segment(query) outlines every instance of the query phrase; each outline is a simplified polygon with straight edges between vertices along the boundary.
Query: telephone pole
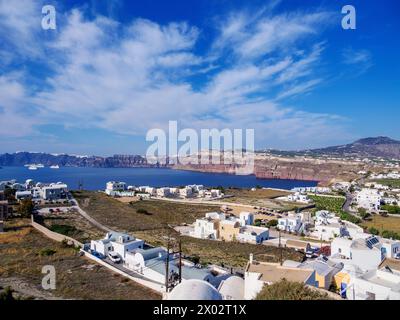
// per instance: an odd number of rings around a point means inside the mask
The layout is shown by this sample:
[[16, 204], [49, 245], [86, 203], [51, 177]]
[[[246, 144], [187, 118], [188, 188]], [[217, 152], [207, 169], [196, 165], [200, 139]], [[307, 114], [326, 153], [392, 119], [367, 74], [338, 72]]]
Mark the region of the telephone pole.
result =
[[179, 242], [179, 283], [181, 283], [182, 279], [182, 241], [180, 237]]
[[281, 242], [281, 231], [279, 228], [279, 242], [280, 258], [280, 264], [282, 267], [283, 261], [283, 254]]
[[168, 292], [169, 286], [169, 254], [170, 240], [168, 236], [167, 246], [167, 250], [166, 263], [165, 268], [166, 266], [165, 282], [166, 292]]

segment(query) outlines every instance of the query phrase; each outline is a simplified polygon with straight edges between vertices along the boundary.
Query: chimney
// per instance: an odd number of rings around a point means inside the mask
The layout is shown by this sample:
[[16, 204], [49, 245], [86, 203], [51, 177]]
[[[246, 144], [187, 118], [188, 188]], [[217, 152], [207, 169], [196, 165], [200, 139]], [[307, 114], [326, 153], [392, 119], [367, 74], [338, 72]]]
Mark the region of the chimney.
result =
[[252, 264], [253, 262], [253, 253], [250, 253], [249, 258], [249, 263]]

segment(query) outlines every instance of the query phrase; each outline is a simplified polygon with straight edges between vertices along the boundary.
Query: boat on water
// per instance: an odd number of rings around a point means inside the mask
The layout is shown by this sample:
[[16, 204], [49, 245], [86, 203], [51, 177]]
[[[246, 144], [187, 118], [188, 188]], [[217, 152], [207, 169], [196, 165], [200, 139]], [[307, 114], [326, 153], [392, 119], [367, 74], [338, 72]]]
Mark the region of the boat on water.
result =
[[38, 168], [44, 168], [44, 165], [42, 164], [36, 164], [35, 166]]
[[53, 165], [49, 167], [52, 169], [59, 169], [60, 168], [59, 165]]
[[31, 165], [27, 168], [30, 170], [37, 170], [38, 168], [38, 167], [34, 165]]

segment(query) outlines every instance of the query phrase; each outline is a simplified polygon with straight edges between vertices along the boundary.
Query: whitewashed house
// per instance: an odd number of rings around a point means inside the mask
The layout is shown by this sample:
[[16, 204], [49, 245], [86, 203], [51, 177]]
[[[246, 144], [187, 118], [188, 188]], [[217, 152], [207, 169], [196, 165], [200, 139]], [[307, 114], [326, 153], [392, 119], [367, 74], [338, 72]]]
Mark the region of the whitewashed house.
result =
[[356, 203], [358, 208], [363, 208], [367, 210], [369, 212], [378, 212], [380, 208], [382, 197], [377, 189], [373, 189], [363, 188], [362, 190], [358, 192], [355, 199], [354, 199]]
[[356, 277], [353, 277], [346, 291], [346, 297], [350, 300], [400, 300], [400, 260], [386, 259], [378, 266], [377, 269], [369, 271]]
[[290, 213], [287, 217], [283, 217], [278, 219], [278, 223], [277, 228], [283, 231], [290, 232], [297, 232], [301, 229], [302, 225], [301, 217], [297, 215], [291, 214]]
[[[158, 283], [162, 286], [165, 284], [167, 251], [164, 248], [158, 247], [157, 248], [145, 249], [136, 249], [127, 253], [123, 266], [128, 269], [136, 272], [153, 281]], [[231, 275], [222, 269], [208, 268], [200, 268], [196, 266], [191, 262], [186, 260], [182, 260], [181, 271], [182, 269], [182, 281], [194, 279], [207, 281], [215, 287], [218, 287], [222, 280], [228, 279]], [[178, 254], [169, 253], [168, 275], [170, 283], [178, 283], [179, 269], [179, 263]]]
[[241, 226], [249, 225], [253, 225], [254, 223], [254, 214], [250, 212], [241, 212], [239, 216], [240, 216], [240, 222]]
[[250, 260], [245, 269], [244, 294], [244, 300], [253, 300], [265, 285], [270, 285], [283, 279], [294, 282], [301, 282], [312, 286], [316, 286], [318, 285], [315, 280], [315, 271], [311, 269], [302, 269], [294, 267], [290, 267], [282, 266], [278, 263], [270, 263], [253, 261], [252, 253], [250, 256]]
[[158, 188], [157, 191], [157, 196], [160, 197], [168, 197], [170, 194], [170, 188], [168, 187], [161, 187], [163, 188]]
[[240, 242], [252, 243], [255, 244], [260, 244], [269, 239], [269, 230], [268, 228], [253, 226], [247, 225], [245, 226], [240, 228], [239, 232], [237, 236], [237, 240]]
[[395, 258], [397, 253], [400, 252], [400, 242], [366, 234], [360, 234], [358, 239], [351, 240], [343, 238], [335, 238], [331, 244], [331, 258], [337, 261], [341, 261], [352, 264], [364, 271], [375, 270], [384, 258]]
[[127, 253], [135, 249], [143, 248], [144, 244], [144, 241], [136, 238], [127, 234], [120, 233], [116, 232], [108, 232], [104, 238], [99, 240], [91, 240], [90, 249], [104, 256], [105, 256], [110, 252], [115, 252], [124, 260]]
[[111, 182], [107, 182], [105, 192], [107, 195], [114, 196], [118, 193], [117, 192], [123, 191], [127, 190], [127, 186], [125, 182], [109, 181]]

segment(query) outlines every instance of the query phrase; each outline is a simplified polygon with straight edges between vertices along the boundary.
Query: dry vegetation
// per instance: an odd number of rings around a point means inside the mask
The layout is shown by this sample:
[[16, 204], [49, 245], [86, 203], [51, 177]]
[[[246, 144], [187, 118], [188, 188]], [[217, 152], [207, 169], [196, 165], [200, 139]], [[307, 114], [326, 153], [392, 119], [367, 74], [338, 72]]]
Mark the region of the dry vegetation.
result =
[[381, 232], [385, 230], [390, 231], [392, 231], [400, 234], [400, 217], [393, 217], [391, 216], [385, 217], [378, 215], [373, 215], [367, 220], [362, 222], [362, 226], [365, 227], [369, 228], [371, 227], [375, 228]]
[[104, 194], [84, 191], [74, 192], [74, 196], [78, 201], [82, 209], [83, 209], [96, 220], [112, 229], [130, 232], [165, 228], [167, 224], [174, 225], [185, 223], [193, 223], [196, 218], [201, 217], [207, 212], [219, 210], [219, 206], [178, 203], [159, 200], [145, 200], [129, 203], [123, 203]]
[[77, 212], [74, 210], [70, 210], [69, 212], [53, 213], [46, 213], [43, 217], [43, 224], [49, 229], [73, 238], [83, 243], [90, 241], [92, 239], [100, 238], [104, 236], [104, 232], [91, 224], [88, 220], [83, 217]]
[[[155, 246], [166, 246], [168, 236], [179, 239], [179, 234], [167, 226], [166, 221], [170, 225], [185, 223], [193, 223], [197, 217], [203, 217], [206, 212], [219, 210], [218, 206], [188, 204], [156, 200], [145, 200], [129, 204], [120, 202], [103, 194], [85, 191], [73, 194], [84, 210], [96, 220], [113, 229], [133, 233], [138, 237]], [[190, 237], [182, 237], [182, 249], [186, 256], [196, 256], [200, 258], [200, 262], [204, 264], [208, 263], [221, 264], [232, 266], [244, 267], [247, 262], [250, 252], [259, 255], [258, 259], [264, 261], [279, 261], [279, 249], [274, 247], [233, 242], [225, 242], [197, 239]], [[302, 255], [290, 249], [283, 249], [284, 259], [301, 260]], [[145, 209], [148, 213], [137, 213], [138, 209]]]
[[[0, 235], [0, 283], [3, 287], [10, 285], [18, 292], [23, 293], [21, 298], [33, 298], [37, 297], [43, 299], [59, 298], [68, 299], [161, 299], [159, 294], [109, 271], [104, 267], [95, 264], [83, 257], [79, 257], [75, 249], [48, 239], [28, 225], [29, 221], [19, 219], [7, 221], [7, 232]], [[44, 265], [53, 265], [56, 270], [56, 290], [44, 291], [41, 287], [42, 276], [41, 270]]]

